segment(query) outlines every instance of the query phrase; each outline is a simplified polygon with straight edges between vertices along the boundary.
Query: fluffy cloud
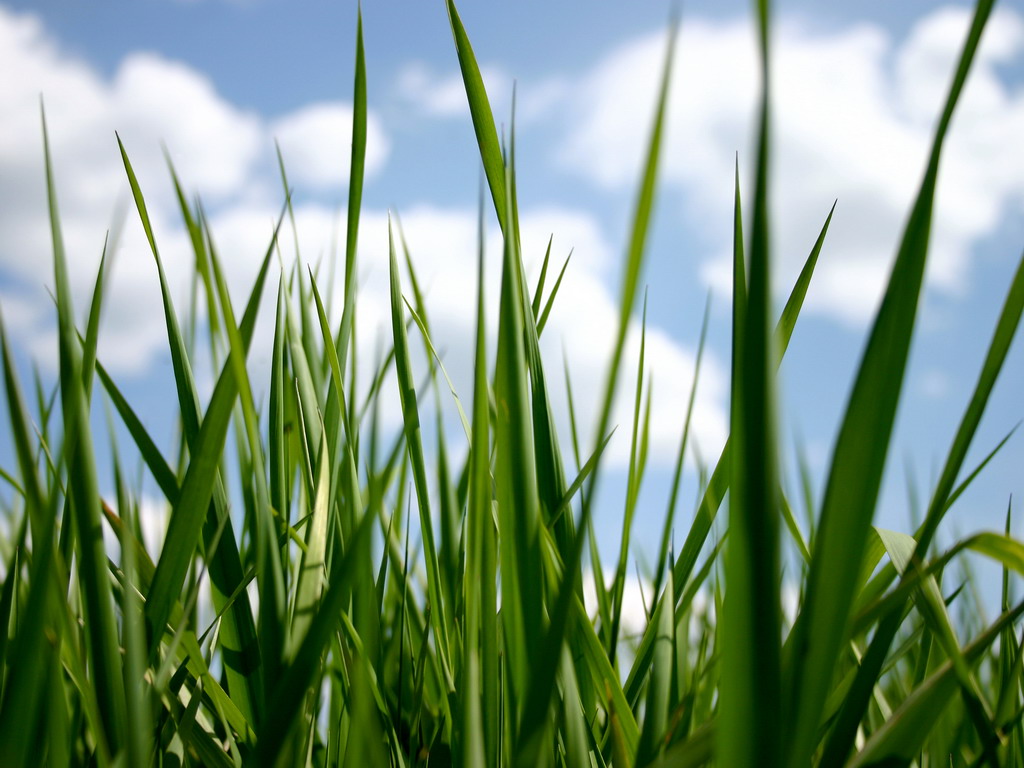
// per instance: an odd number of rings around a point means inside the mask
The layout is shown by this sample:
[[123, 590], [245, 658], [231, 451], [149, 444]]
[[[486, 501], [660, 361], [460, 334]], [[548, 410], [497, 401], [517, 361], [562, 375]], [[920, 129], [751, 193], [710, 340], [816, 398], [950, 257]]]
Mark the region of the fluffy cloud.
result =
[[[272, 133], [277, 137], [289, 172], [309, 185], [319, 187], [337, 185], [339, 179], [347, 180], [350, 168], [352, 109], [349, 105], [327, 102], [307, 106], [274, 122], [271, 126]], [[367, 118], [367, 140], [365, 170], [367, 175], [375, 174], [383, 165], [388, 151], [388, 141], [378, 118], [371, 113]]]
[[[436, 118], [469, 119], [470, 112], [461, 74], [457, 69], [441, 75], [423, 61], [413, 61], [401, 69], [396, 82], [396, 91], [401, 100], [424, 115]], [[564, 96], [571, 83], [566, 78], [552, 77], [539, 83], [535, 83], [517, 93], [517, 121], [520, 125], [545, 118], [556, 101]], [[513, 77], [500, 66], [481, 65], [481, 73], [491, 106], [496, 111], [511, 103], [513, 82]]]
[[[807, 306], [853, 325], [865, 322], [877, 304], [911, 198], [921, 177], [930, 138], [969, 20], [967, 9], [945, 7], [918, 22], [905, 39], [896, 42], [881, 28], [866, 24], [826, 34], [793, 23], [780, 25], [774, 37], [774, 171], [772, 201], [781, 287], [790, 283], [835, 197], [839, 202], [823, 258]], [[751, 167], [750, 132], [757, 95], [754, 36], [747, 22], [707, 22], [689, 19], [682, 27], [672, 79], [668, 140], [665, 145], [664, 180], [684, 193], [685, 222], [702, 241], [707, 255], [703, 272], [710, 284], [729, 291], [728, 243], [724, 241], [732, 203], [732, 166], [738, 149], [743, 167]], [[969, 276], [970, 249], [1010, 211], [1019, 211], [1024, 187], [1024, 156], [1014, 151], [1024, 130], [1024, 88], [1008, 86], [998, 69], [1024, 53], [1024, 21], [1013, 11], [1001, 10], [992, 17], [956, 117], [943, 160], [929, 274], [930, 286], [952, 295], [963, 289]], [[633, 184], [649, 126], [650, 116], [665, 48], [665, 35], [658, 33], [623, 44], [584, 76], [566, 109], [572, 123], [557, 157], [571, 170], [609, 188]]]
[[[161, 345], [161, 320], [150, 309], [159, 300], [153, 262], [131, 206], [114, 134], [115, 128], [123, 139], [143, 188], [171, 282], [180, 289], [190, 269], [187, 242], [179, 224], [161, 143], [174, 158], [179, 174], [215, 210], [267, 199], [279, 193], [273, 170], [273, 137], [277, 134], [290, 161], [292, 183], [316, 190], [334, 181], [341, 187], [347, 178], [351, 107], [338, 101], [314, 104], [271, 121], [224, 100], [205, 75], [187, 66], [147, 52], [125, 56], [111, 78], [102, 77], [87, 64], [65, 53], [33, 15], [17, 15], [0, 7], [0, 68], [19, 75], [0, 82], [0, 167], [0, 225], [5, 233], [0, 249], [0, 267], [8, 278], [2, 288], [6, 313], [24, 333], [22, 337], [34, 354], [52, 356], [49, 316], [42, 284], [50, 282], [51, 266], [38, 100], [44, 97], [76, 306], [82, 309], [90, 292], [107, 230], [118, 247], [100, 353], [113, 369], [144, 371]], [[376, 115], [368, 117], [367, 172], [380, 169], [389, 149]]]
[[[101, 336], [100, 360], [120, 374], [148, 371], [166, 347], [154, 264], [128, 194], [113, 131], [119, 129], [144, 189], [161, 254], [176, 295], [183, 297], [191, 267], [189, 243], [181, 226], [159, 142], [167, 144], [186, 187], [199, 191], [208, 205], [211, 229], [236, 302], [241, 302], [268, 244], [281, 196], [273, 162], [272, 137], [279, 138], [293, 186], [317, 190], [346, 177], [351, 108], [341, 103], [316, 103], [271, 121], [225, 100], [202, 73], [149, 53], [127, 56], [109, 80], [64, 53], [35, 18], [0, 12], [0, 64], [25, 76], [5, 79], [0, 94], [5, 111], [0, 116], [0, 163], [8, 170], [0, 180], [0, 224], [6, 234], [0, 248], [4, 311], [20, 342], [38, 357], [53, 356], [52, 318], [41, 286], [52, 279], [37, 102], [39, 90], [45, 93], [60, 201], [77, 307], [82, 311], [90, 294], [106, 229], [112, 227], [117, 247]], [[549, 387], [564, 426], [566, 392], [559, 374], [563, 350], [574, 374], [574, 398], [583, 415], [596, 408], [618, 307], [608, 291], [613, 253], [597, 220], [589, 212], [550, 205], [522, 211], [522, 240], [532, 282], [551, 232], [557, 264], [573, 247], [576, 253], [541, 345], [553, 371]], [[421, 203], [403, 211], [402, 223], [427, 299], [435, 341], [460, 392], [470, 393], [476, 282], [476, 212]], [[387, 212], [366, 209], [360, 224], [358, 344], [363, 356], [360, 372], [369, 372], [368, 358], [390, 335]], [[651, 435], [653, 460], [673, 455], [693, 374], [693, 354], [658, 328], [648, 328], [648, 359], [656, 380]], [[315, 199], [299, 198], [295, 207], [296, 237], [287, 229], [279, 244], [286, 264], [295, 258], [294, 241], [304, 263], [316, 263], [345, 232], [336, 210]], [[724, 373], [710, 359], [699, 389], [695, 438], [706, 450], [715, 450], [725, 440]], [[498, 304], [501, 244], [498, 231], [488, 232], [487, 301], [495, 314]], [[379, 170], [387, 153], [387, 139], [376, 117], [370, 115], [367, 171]], [[264, 312], [250, 359], [256, 370], [269, 365], [272, 313]], [[624, 395], [612, 421], [624, 425], [608, 452], [620, 464], [626, 456], [631, 409]], [[434, 109], [444, 114], [455, 100], [443, 83], [424, 92]], [[628, 359], [635, 359], [640, 343], [636, 323], [628, 335]], [[399, 422], [397, 403], [391, 401], [382, 416], [391, 424]]]

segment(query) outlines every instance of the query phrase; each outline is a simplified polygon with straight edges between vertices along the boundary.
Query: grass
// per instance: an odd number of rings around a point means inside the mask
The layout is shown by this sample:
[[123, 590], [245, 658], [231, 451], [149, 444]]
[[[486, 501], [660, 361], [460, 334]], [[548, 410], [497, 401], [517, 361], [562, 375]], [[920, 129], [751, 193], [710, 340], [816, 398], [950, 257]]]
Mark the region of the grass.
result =
[[[125, 173], [158, 270], [181, 439], [175, 458], [167, 458], [96, 356], [108, 261], [102, 261], [83, 331], [76, 327], [60, 224], [54, 163], [45, 152], [59, 346], [59, 376], [51, 392], [35, 379], [31, 407], [0, 318], [10, 450], [18, 465], [1, 469], [12, 492], [0, 602], [0, 759], [4, 766], [365, 765], [665, 766], [1024, 765], [1022, 603], [1010, 603], [1011, 583], [1024, 574], [1024, 545], [1005, 532], [978, 532], [940, 551], [935, 535], [945, 515], [1005, 442], [972, 468], [964, 462], [1024, 310], [1024, 260], [1013, 278], [977, 380], [918, 529], [912, 535], [873, 527], [923, 283], [943, 142], [993, 3], [979, 0], [882, 300], [868, 335], [824, 482], [825, 497], [807, 526], [799, 526], [780, 474], [775, 421], [775, 377], [827, 238], [831, 211], [778, 320], [772, 315], [770, 14], [766, 0], [756, 3], [762, 78], [754, 186], [746, 220], [738, 176], [735, 195], [730, 439], [711, 470], [677, 553], [675, 513], [694, 400], [687, 407], [643, 633], [623, 654], [622, 621], [631, 527], [646, 467], [650, 401], [641, 348], [634, 398], [627, 493], [612, 583], [605, 583], [591, 526], [613, 406], [624, 371], [626, 329], [635, 312], [657, 182], [673, 54], [673, 25], [624, 257], [618, 322], [591, 447], [580, 444], [568, 370], [571, 434], [559, 434], [549, 395], [556, 383], [538, 345], [566, 267], [544, 296], [550, 249], [534, 291], [526, 283], [519, 235], [514, 130], [501, 142], [469, 37], [452, 0], [446, 3], [483, 167], [472, 393], [456, 393], [444, 368], [399, 220], [389, 223], [392, 346], [376, 365], [368, 397], [356, 397], [356, 368], [370, 358], [355, 346], [356, 265], [366, 139], [367, 88], [361, 21], [358, 26], [341, 323], [333, 326], [314, 269], [274, 267], [285, 217], [294, 225], [284, 163], [282, 214], [240, 316], [232, 305], [206, 215], [170, 169], [194, 257], [192, 306], [174, 308], [140, 183], [122, 146]], [[111, 423], [112, 478], [102, 483], [90, 422], [99, 388], [171, 511], [163, 548], [152, 552], [143, 544], [139, 488], [130, 487]], [[966, 641], [951, 615], [979, 615], [971, 590], [942, 584], [945, 570], [969, 551], [1003, 568], [1002, 615]], [[277, 287], [270, 382], [252, 382], [246, 360], [262, 301]], [[196, 304], [205, 303], [216, 386], [204, 404], [194, 379]], [[447, 401], [449, 389], [470, 448], [463, 458], [438, 421], [435, 445], [425, 444], [421, 418]], [[382, 388], [397, 382], [403, 426], [387, 445], [378, 417]], [[782, 615], [783, 562], [797, 562], [795, 615]], [[486, 221], [493, 214], [504, 236], [501, 257], [483, 252]], [[488, 307], [482, 286], [488, 268], [501, 273], [500, 304]], [[208, 593], [216, 619], [204, 627], [195, 606]], [[121, 542], [113, 560], [104, 545], [104, 526]], [[496, 347], [488, 349], [487, 319], [497, 316]], [[582, 601], [588, 578], [597, 598], [591, 614]], [[419, 371], [412, 349], [422, 344], [427, 366]], [[727, 498], [727, 520], [715, 521]]]

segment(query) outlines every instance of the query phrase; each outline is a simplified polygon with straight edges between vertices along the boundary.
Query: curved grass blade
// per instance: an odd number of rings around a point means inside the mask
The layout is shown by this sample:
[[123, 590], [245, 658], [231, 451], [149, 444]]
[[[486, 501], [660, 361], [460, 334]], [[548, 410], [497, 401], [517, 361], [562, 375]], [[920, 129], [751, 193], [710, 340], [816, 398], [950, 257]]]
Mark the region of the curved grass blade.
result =
[[[886, 290], [866, 347], [835, 446], [813, 550], [804, 608], [796, 627], [795, 654], [790, 689], [793, 710], [788, 745], [788, 760], [793, 767], [805, 765], [814, 748], [819, 721], [848, 625], [860, 563], [876, 503], [902, 385], [925, 268], [940, 156], [947, 130], [993, 3], [989, 0], [979, 0], [933, 143], [926, 173], [909, 216]], [[852, 706], [834, 756], [842, 760], [852, 741], [851, 725], [859, 721], [863, 706]], [[866, 703], [863, 691], [855, 704]]]
[[78, 581], [82, 593], [84, 624], [89, 638], [88, 649], [91, 675], [102, 715], [104, 731], [112, 750], [116, 752], [125, 738], [126, 712], [117, 629], [112, 594], [103, 543], [99, 494], [89, 420], [88, 404], [83, 381], [82, 352], [74, 325], [70, 284], [60, 224], [46, 124], [43, 115], [43, 129], [46, 176], [54, 258], [54, 267], [59, 327], [61, 401], [64, 419], [66, 461], [69, 481], [68, 495], [77, 533]]

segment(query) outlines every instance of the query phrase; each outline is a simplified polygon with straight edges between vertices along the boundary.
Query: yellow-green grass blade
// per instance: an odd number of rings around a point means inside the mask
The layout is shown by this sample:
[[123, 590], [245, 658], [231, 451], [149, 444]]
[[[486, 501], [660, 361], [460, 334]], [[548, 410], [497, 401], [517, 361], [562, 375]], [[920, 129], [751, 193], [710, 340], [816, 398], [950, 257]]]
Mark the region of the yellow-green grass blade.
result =
[[[852, 768], [889, 764], [898, 765], [907, 764], [916, 757], [936, 721], [958, 689], [957, 679], [951, 662], [946, 662], [922, 684], [916, 688], [893, 713], [870, 737], [865, 745], [846, 765]], [[1024, 611], [1024, 603], [1020, 603], [1009, 611], [1005, 612], [984, 632], [964, 648], [963, 655], [967, 664], [976, 664], [990, 645], [995, 642], [1003, 628], [1016, 620]]]
[[[996, 739], [991, 713], [978, 684], [965, 662], [959, 642], [945, 606], [942, 594], [935, 579], [929, 575], [919, 586], [918, 610], [924, 618], [933, 636], [937, 638], [945, 653], [951, 662], [963, 695], [965, 706], [977, 729], [987, 752], [991, 750], [992, 742]], [[911, 565], [918, 542], [908, 535], [884, 529], [875, 528], [899, 574], [903, 575]]]
[[47, 130], [44, 116], [43, 127], [46, 176], [52, 239], [59, 329], [61, 399], [64, 423], [66, 460], [68, 472], [68, 495], [77, 535], [78, 583], [81, 590], [91, 678], [102, 712], [104, 733], [115, 753], [125, 738], [126, 708], [122, 678], [117, 628], [110, 582], [103, 543], [99, 495], [86, 394], [82, 377], [82, 352], [74, 325], [71, 292], [59, 216]]
[[467, 34], [453, 0], [446, 0], [447, 11], [462, 75], [484, 171], [499, 224], [503, 232], [508, 235], [506, 228], [508, 221], [506, 198], [505, 168], [497, 132], [480, 70]]
[[[732, 453], [729, 516], [729, 541], [726, 548], [724, 614], [722, 618], [722, 648], [717, 755], [724, 766], [782, 765], [781, 616], [778, 518], [779, 514], [773, 383], [776, 365], [770, 326], [771, 307], [768, 200], [770, 161], [770, 83], [766, 0], [758, 3], [761, 36], [760, 63], [762, 83], [746, 302], [735, 315], [741, 331], [734, 337], [731, 412]], [[741, 291], [735, 286], [734, 297]]]
[[405, 430], [406, 445], [412, 467], [420, 518], [421, 534], [427, 568], [428, 592], [431, 608], [431, 622], [445, 683], [450, 691], [452, 684], [449, 640], [447, 631], [446, 608], [442, 600], [439, 567], [434, 539], [429, 494], [426, 478], [426, 468], [421, 437], [419, 413], [415, 387], [413, 382], [394, 241], [393, 231], [389, 224], [390, 262], [390, 289], [392, 324], [395, 352], [395, 363]]
[[[325, 575], [328, 519], [330, 496], [330, 458], [326, 436], [322, 436], [315, 463], [312, 492], [310, 502], [312, 509], [311, 518], [305, 529], [306, 548], [301, 555], [295, 591], [295, 605], [289, 628], [289, 657], [298, 648], [315, 614], [323, 588]], [[317, 417], [309, 414], [306, 418]]]
[[329, 577], [329, 585], [321, 600], [321, 604], [300, 646], [291, 660], [274, 692], [273, 701], [279, 716], [269, 720], [260, 735], [255, 756], [255, 764], [262, 766], [275, 766], [300, 712], [304, 710], [302, 703], [321, 670], [322, 655], [338, 626], [339, 617], [351, 594], [351, 580], [360, 548], [367, 547], [376, 516], [367, 513], [359, 522], [346, 552], [334, 560]]

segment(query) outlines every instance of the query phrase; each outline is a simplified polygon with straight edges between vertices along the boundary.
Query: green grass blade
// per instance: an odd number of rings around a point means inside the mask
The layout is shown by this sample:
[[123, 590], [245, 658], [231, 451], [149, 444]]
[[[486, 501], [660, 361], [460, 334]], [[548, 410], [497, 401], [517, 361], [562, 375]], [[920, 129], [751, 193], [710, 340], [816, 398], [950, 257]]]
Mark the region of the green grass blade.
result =
[[793, 711], [788, 746], [789, 763], [793, 766], [804, 766], [812, 753], [822, 708], [829, 689], [845, 634], [863, 550], [876, 503], [904, 375], [925, 268], [940, 154], [950, 121], [993, 3], [987, 0], [979, 1], [934, 140], [927, 169], [906, 225], [893, 269], [860, 365], [834, 451], [813, 551], [804, 609], [797, 626], [796, 653], [790, 688]]
[[[914, 690], [886, 722], [872, 734], [861, 751], [856, 754], [847, 765], [851, 768], [885, 764], [887, 760], [894, 764], [907, 764], [917, 755], [936, 721], [957, 690], [957, 679], [951, 662], [947, 662], [924, 682]], [[1003, 628], [1018, 618], [1024, 611], [1024, 602], [999, 617], [996, 622], [964, 649], [964, 658], [970, 664], [976, 663], [982, 654], [996, 639]]]
[[89, 638], [88, 646], [91, 677], [101, 709], [105, 733], [113, 751], [117, 750], [125, 738], [126, 712], [116, 620], [101, 530], [102, 524], [87, 399], [82, 377], [82, 352], [74, 325], [70, 286], [60, 225], [52, 163], [44, 117], [43, 128], [48, 197], [54, 257], [54, 268], [59, 326], [61, 402], [63, 412], [69, 482], [68, 495], [77, 533], [78, 580], [82, 595], [85, 628]]
[[447, 11], [462, 75], [481, 158], [499, 224], [507, 236], [506, 188], [504, 164], [492, 113], [480, 71], [469, 39], [453, 0], [446, 0]]
[[732, 480], [730, 490], [729, 538], [725, 569], [726, 592], [722, 622], [722, 675], [719, 688], [720, 707], [717, 751], [723, 766], [780, 765], [782, 756], [781, 631], [779, 543], [778, 526], [779, 510], [773, 388], [775, 362], [770, 329], [771, 304], [768, 212], [770, 79], [767, 31], [767, 1], [758, 5], [761, 15], [761, 66], [762, 88], [746, 302], [735, 315], [742, 330], [734, 342], [732, 381]]
[[434, 537], [426, 475], [426, 469], [420, 432], [419, 414], [415, 388], [412, 377], [410, 361], [393, 233], [389, 225], [390, 253], [390, 285], [392, 326], [395, 350], [395, 360], [405, 431], [407, 448], [412, 465], [418, 503], [425, 560], [427, 564], [428, 592], [431, 608], [431, 621], [446, 686], [451, 689], [450, 643], [448, 637], [445, 606], [441, 598], [440, 574]]

